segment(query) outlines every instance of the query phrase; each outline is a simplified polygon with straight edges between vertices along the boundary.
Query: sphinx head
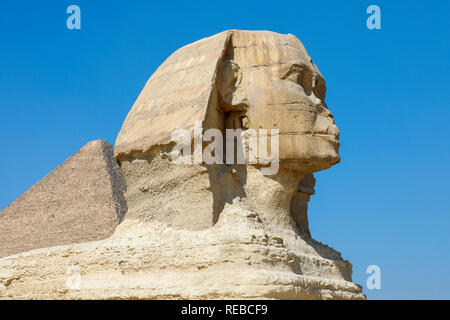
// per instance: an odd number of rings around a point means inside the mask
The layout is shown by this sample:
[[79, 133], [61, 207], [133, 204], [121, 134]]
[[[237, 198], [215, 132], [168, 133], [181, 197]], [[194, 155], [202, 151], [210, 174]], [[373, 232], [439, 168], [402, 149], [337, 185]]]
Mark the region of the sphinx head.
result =
[[324, 102], [326, 90], [325, 81], [321, 74], [298, 39], [291, 35], [282, 35], [270, 32], [233, 31], [221, 62], [217, 84], [222, 108], [225, 112], [226, 126], [240, 126], [244, 129], [265, 130], [279, 129], [279, 160], [281, 169], [289, 169], [309, 173], [329, 168], [340, 160], [338, 152], [339, 144], [339, 133], [331, 113]]
[[219, 129], [225, 133], [225, 129], [253, 129], [257, 132], [274, 129], [279, 129], [279, 163], [281, 169], [288, 169], [308, 173], [326, 169], [339, 162], [339, 134], [332, 115], [324, 101], [326, 90], [324, 79], [299, 40], [292, 35], [285, 35], [264, 31], [233, 31], [224, 32], [212, 37], [204, 39], [179, 49], [166, 60], [151, 77], [129, 114], [116, 141], [115, 153], [118, 159], [125, 155], [135, 152], [147, 152], [155, 146], [173, 143], [172, 132], [177, 129], [186, 129], [194, 135], [194, 121], [201, 122], [204, 130], [211, 128]]

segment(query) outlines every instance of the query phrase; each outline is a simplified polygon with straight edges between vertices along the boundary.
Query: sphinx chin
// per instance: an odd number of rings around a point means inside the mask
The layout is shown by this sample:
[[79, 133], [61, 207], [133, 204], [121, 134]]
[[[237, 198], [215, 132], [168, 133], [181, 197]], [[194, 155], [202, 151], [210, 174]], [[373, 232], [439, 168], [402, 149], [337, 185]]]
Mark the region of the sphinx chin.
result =
[[321, 171], [326, 170], [339, 163], [340, 159], [339, 155], [331, 155], [327, 154], [329, 155], [324, 155], [320, 157], [316, 156], [312, 158], [299, 160], [294, 159], [289, 161], [289, 159], [280, 161], [280, 170], [284, 170], [283, 169], [301, 173], [304, 174], [310, 174]]
[[[299, 135], [297, 136], [282, 137], [280, 140], [280, 168], [288, 169], [305, 173], [312, 173], [328, 169], [341, 161], [339, 150], [340, 144], [337, 140], [333, 140], [326, 137], [316, 136]], [[295, 146], [290, 148], [282, 148], [285, 146]]]

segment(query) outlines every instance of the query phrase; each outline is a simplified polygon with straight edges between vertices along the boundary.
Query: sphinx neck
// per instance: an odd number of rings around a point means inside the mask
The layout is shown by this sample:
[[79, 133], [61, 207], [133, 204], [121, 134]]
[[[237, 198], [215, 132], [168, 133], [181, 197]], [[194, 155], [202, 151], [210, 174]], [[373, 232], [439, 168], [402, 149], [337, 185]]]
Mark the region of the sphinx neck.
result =
[[264, 176], [257, 168], [249, 167], [247, 183], [244, 187], [247, 198], [246, 199], [247, 204], [256, 212], [258, 213], [265, 224], [277, 229], [296, 229], [296, 223], [293, 218], [291, 212], [291, 204], [293, 197], [298, 191], [298, 185], [305, 174], [299, 172], [288, 170], [280, 170], [275, 176]]

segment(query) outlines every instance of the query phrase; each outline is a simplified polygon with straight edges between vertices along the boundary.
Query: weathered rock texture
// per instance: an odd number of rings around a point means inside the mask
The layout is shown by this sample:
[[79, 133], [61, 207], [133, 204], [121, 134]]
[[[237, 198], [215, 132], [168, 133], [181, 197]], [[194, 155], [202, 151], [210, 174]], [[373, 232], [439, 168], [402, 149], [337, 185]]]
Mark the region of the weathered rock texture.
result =
[[[207, 299], [220, 298], [364, 299], [360, 286], [351, 282], [352, 267], [337, 251], [312, 239], [308, 228], [307, 205], [315, 186], [314, 172], [326, 169], [339, 162], [339, 132], [325, 103], [325, 81], [298, 39], [293, 36], [263, 31], [232, 31], [224, 32], [183, 47], [170, 56], [151, 77], [127, 117], [116, 141], [115, 156], [121, 166], [127, 185], [128, 214], [110, 238], [95, 242], [32, 251], [0, 260], [0, 298], [58, 298], [146, 299], [179, 298]], [[194, 136], [195, 120], [202, 122], [202, 129], [216, 128], [223, 132], [227, 129], [280, 129], [279, 172], [270, 176], [262, 174], [263, 165], [246, 163], [238, 165], [175, 164], [169, 155], [175, 145], [172, 135], [174, 129], [187, 129]], [[81, 279], [79, 290], [69, 290], [65, 284], [69, 276], [66, 272], [74, 264], [80, 269]]]
[[123, 195], [126, 189], [122, 173], [113, 156], [113, 147], [105, 141], [92, 141], [41, 180], [0, 213], [0, 257], [6, 256], [39, 248], [104, 239], [112, 234], [126, 212], [126, 203]]

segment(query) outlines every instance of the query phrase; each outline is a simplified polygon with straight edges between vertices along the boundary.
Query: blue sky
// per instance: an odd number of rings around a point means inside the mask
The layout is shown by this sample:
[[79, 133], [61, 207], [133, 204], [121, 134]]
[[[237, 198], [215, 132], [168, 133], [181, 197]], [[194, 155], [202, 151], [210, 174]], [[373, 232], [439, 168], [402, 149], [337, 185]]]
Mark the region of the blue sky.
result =
[[[225, 1], [34, 1], [30, 3], [3, 0], [0, 15], [0, 168], [0, 209], [6, 206], [90, 140], [104, 139], [113, 144], [125, 117], [150, 75], [174, 50], [184, 45], [227, 29], [268, 30], [296, 35], [303, 43], [327, 81], [327, 102], [341, 131], [341, 164], [317, 174], [316, 194], [311, 200], [309, 214], [311, 231], [314, 238], [339, 250], [354, 265], [354, 281], [364, 286], [364, 291], [370, 299], [450, 299], [450, 169], [450, 92], [449, 71], [450, 43], [450, 2], [440, 0], [418, 1]], [[382, 30], [366, 29], [366, 8], [373, 3], [381, 7]], [[368, 290], [365, 286], [367, 277], [366, 268], [373, 263], [381, 268], [381, 290]], [[66, 9], [71, 3], [81, 7], [81, 30], [68, 30]]]

